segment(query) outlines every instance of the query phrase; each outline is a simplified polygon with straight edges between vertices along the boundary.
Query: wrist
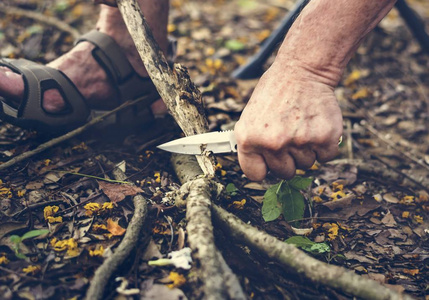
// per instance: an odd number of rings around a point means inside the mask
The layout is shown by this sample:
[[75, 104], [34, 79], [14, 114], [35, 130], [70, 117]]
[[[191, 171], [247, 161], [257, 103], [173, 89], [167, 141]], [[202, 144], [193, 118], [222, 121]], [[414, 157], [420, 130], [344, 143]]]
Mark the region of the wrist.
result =
[[292, 55], [282, 56], [278, 55], [269, 70], [277, 74], [283, 74], [287, 77], [288, 81], [292, 81], [311, 82], [325, 85], [332, 89], [334, 89], [338, 84], [341, 78], [344, 68], [339, 67], [332, 64], [323, 64], [319, 61], [315, 61], [315, 62]]
[[286, 56], [278, 57], [273, 64], [272, 68], [279, 69], [288, 74], [288, 77], [294, 79], [298, 80], [318, 82], [327, 85], [332, 88], [336, 87], [341, 79], [344, 69], [345, 68], [332, 63], [325, 63], [319, 59], [311, 60], [307, 58], [302, 58], [296, 55], [288, 55]]

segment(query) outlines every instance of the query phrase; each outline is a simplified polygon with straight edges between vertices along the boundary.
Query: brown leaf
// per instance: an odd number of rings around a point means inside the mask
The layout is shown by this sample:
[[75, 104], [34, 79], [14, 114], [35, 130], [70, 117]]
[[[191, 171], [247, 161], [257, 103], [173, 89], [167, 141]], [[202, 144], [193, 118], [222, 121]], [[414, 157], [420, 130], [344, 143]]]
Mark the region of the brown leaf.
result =
[[110, 183], [102, 181], [98, 181], [99, 186], [110, 200], [114, 203], [117, 203], [125, 199], [126, 196], [134, 196], [139, 193], [144, 191], [141, 188], [126, 184], [122, 184]]
[[331, 210], [342, 209], [342, 208], [351, 207], [349, 206], [353, 203], [351, 202], [357, 197], [353, 194], [351, 194], [337, 200], [326, 202], [321, 205], [323, 205], [327, 207]]
[[418, 274], [419, 274], [419, 269], [403, 269], [403, 271], [406, 275], [407, 274], [414, 276]]
[[395, 227], [397, 224], [393, 216], [389, 211], [383, 218], [381, 221], [385, 226], [390, 227]]
[[122, 236], [126, 231], [126, 229], [122, 228], [117, 222], [112, 219], [110, 217], [107, 221], [107, 229], [112, 235], [117, 236]]

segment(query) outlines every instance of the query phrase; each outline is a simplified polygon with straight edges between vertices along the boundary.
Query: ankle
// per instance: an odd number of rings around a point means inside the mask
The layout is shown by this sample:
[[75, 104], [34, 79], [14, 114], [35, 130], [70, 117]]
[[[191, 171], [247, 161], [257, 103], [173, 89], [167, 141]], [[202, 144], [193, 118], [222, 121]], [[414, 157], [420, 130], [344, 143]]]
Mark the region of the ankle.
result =
[[[142, 62], [138, 52], [119, 11], [117, 8], [102, 5], [100, 12], [100, 16], [96, 26], [97, 30], [111, 36], [122, 49], [136, 72], [141, 76], [149, 76]], [[167, 31], [162, 29], [168, 25], [161, 21], [159, 22], [152, 21], [153, 24], [148, 25], [154, 28], [153, 33], [155, 38], [162, 51], [166, 54], [168, 46]]]

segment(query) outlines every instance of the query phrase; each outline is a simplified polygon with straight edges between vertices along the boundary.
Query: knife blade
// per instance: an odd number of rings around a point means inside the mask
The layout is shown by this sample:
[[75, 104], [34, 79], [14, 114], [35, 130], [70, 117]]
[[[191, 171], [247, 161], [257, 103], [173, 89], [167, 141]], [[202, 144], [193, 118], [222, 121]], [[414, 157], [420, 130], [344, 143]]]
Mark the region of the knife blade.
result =
[[207, 151], [215, 153], [220, 153], [237, 152], [237, 143], [234, 136], [234, 131], [230, 131], [212, 132], [194, 135], [181, 138], [160, 145], [156, 147], [166, 151], [177, 153], [193, 155], [200, 155]]

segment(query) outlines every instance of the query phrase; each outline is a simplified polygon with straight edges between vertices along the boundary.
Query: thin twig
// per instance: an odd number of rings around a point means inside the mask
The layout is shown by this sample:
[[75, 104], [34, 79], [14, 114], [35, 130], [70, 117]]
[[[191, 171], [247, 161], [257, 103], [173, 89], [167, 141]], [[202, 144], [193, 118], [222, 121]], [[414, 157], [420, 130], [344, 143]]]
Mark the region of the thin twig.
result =
[[128, 101], [124, 103], [116, 108], [98, 117], [91, 120], [82, 126], [77, 128], [59, 137], [53, 139], [47, 142], [40, 145], [35, 149], [30, 151], [25, 152], [0, 165], [0, 171], [8, 168], [14, 165], [19, 162], [23, 161], [52, 147], [67, 140], [80, 134], [91, 127], [105, 120], [109, 116], [119, 111], [135, 104], [139, 102], [144, 100], [146, 98], [140, 98], [133, 101]]
[[132, 184], [133, 184], [132, 182], [116, 180], [105, 178], [100, 177], [86, 174], [78, 173], [67, 172], [66, 174], [75, 175], [83, 177], [91, 178], [95, 179], [112, 183]]
[[40, 283], [41, 281], [44, 283], [52, 283], [52, 281], [50, 280], [43, 280], [39, 278], [34, 277], [26, 275], [24, 275], [20, 273], [7, 268], [1, 267], [0, 265], [0, 271], [3, 271], [10, 274], [13, 274], [21, 278], [38, 282]]
[[347, 154], [349, 159], [353, 159], [354, 157], [353, 149], [352, 130], [352, 125], [350, 119], [347, 119], [346, 122], [346, 130], [347, 138], [346, 142], [347, 148]]
[[[418, 179], [411, 175], [398, 170], [384, 163], [384, 161], [382, 165], [379, 161], [368, 158], [364, 160], [360, 159], [355, 159], [351, 160], [347, 159], [340, 159], [332, 161], [325, 163], [328, 165], [350, 165], [355, 166], [358, 170], [358, 172], [368, 173], [373, 175], [377, 177], [386, 179], [386, 183], [389, 179], [390, 180], [403, 185], [414, 188], [418, 187], [423, 189], [429, 192], [429, 180], [425, 178]], [[376, 159], [380, 160], [379, 158]]]
[[[417, 164], [426, 169], [429, 171], [429, 165], [425, 164], [423, 161], [423, 159], [419, 159], [411, 154], [411, 153], [403, 151], [394, 143], [382, 136], [382, 134], [371, 125], [369, 123], [365, 122], [364, 121], [363, 125], [370, 133], [374, 135], [383, 142], [389, 146], [393, 149]], [[419, 155], [423, 156], [422, 154]]]
[[7, 6], [3, 4], [0, 4], [0, 12], [7, 15], [14, 15], [31, 19], [44, 24], [55, 27], [60, 30], [69, 34], [75, 39], [80, 38], [81, 34], [78, 30], [72, 27], [66, 23], [57, 18], [39, 13], [38, 12], [25, 10], [10, 6]]

